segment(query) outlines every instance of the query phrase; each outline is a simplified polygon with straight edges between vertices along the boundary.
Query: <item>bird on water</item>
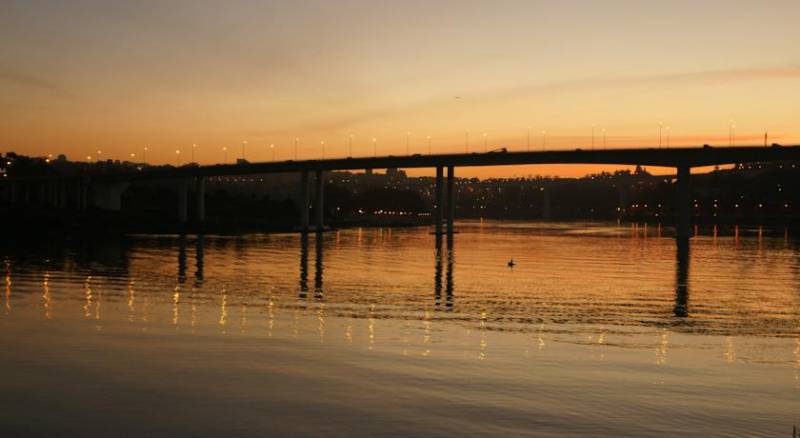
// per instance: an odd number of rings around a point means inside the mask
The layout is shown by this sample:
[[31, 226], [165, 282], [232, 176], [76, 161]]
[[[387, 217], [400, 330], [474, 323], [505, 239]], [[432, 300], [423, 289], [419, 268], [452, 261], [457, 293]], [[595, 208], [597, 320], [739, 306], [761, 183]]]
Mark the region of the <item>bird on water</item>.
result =
[[515, 262], [514, 262], [513, 258], [508, 261], [507, 265], [512, 268], [515, 266]]

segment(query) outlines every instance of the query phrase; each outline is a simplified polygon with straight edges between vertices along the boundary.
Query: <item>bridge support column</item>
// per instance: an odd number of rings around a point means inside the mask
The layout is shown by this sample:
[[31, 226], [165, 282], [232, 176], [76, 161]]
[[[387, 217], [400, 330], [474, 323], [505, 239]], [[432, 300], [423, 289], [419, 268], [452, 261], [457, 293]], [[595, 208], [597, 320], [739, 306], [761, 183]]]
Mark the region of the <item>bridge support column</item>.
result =
[[324, 172], [319, 169], [316, 173], [316, 180], [317, 184], [316, 193], [316, 203], [315, 207], [316, 219], [316, 228], [317, 232], [322, 232], [324, 229]]
[[195, 219], [197, 222], [201, 222], [205, 221], [205, 188], [206, 184], [205, 177], [197, 177], [195, 180]]
[[454, 166], [450, 165], [447, 169], [447, 233], [454, 233], [454, 215], [455, 211], [454, 188], [455, 175], [454, 174]]
[[182, 179], [177, 182], [176, 186], [177, 192], [177, 219], [179, 223], [186, 223], [188, 219], [188, 179]]
[[676, 195], [675, 208], [675, 215], [676, 237], [679, 239], [687, 239], [690, 237], [691, 215], [690, 166], [679, 166], [677, 170]]
[[309, 220], [310, 200], [310, 180], [308, 171], [302, 171], [301, 177], [300, 222], [301, 220], [300, 228], [303, 233], [307, 233], [309, 230], [310, 218]]
[[435, 225], [435, 232], [437, 235], [442, 233], [443, 205], [443, 167], [437, 166], [436, 170], [435, 191], [434, 217]]
[[689, 265], [690, 245], [688, 236], [677, 239], [676, 287], [676, 293], [674, 311], [675, 317], [688, 317], [689, 294], [688, 287]]
[[300, 204], [300, 228], [301, 232], [306, 233], [309, 231], [309, 211], [310, 199], [309, 172], [305, 169], [301, 174], [301, 192], [299, 204]]

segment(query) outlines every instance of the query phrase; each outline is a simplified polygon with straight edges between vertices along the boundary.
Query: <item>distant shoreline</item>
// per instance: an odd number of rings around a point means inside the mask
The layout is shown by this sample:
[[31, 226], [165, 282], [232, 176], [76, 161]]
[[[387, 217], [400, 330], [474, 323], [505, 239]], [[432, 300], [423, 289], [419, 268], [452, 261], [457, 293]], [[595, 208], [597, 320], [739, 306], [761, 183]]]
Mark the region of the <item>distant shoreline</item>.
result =
[[[296, 223], [260, 223], [252, 219], [233, 221], [220, 221], [210, 220], [204, 223], [191, 223], [181, 224], [170, 222], [157, 223], [145, 220], [127, 218], [118, 214], [94, 211], [90, 214], [78, 212], [68, 215], [52, 212], [0, 208], [0, 228], [5, 236], [4, 241], [40, 239], [45, 240], [78, 240], [137, 234], [147, 235], [188, 234], [243, 235], [257, 233], [300, 233]], [[712, 230], [716, 225], [721, 233], [734, 230], [737, 225], [742, 228], [762, 227], [763, 231], [773, 232], [798, 229], [797, 222], [785, 217], [742, 220], [731, 218], [717, 218], [695, 217], [692, 223], [700, 230]], [[429, 220], [370, 219], [332, 220], [326, 223], [326, 231], [356, 228], [392, 228], [433, 227], [433, 222]], [[591, 223], [615, 223], [615, 219], [601, 218], [578, 218], [545, 220], [540, 218], [483, 218], [491, 223], [551, 223], [570, 224]], [[631, 225], [640, 224], [655, 227], [662, 225], [665, 236], [672, 235], [672, 222], [661, 222], [632, 217], [620, 220], [620, 224]], [[482, 218], [458, 218], [458, 222], [478, 222]], [[317, 230], [312, 223], [309, 232], [313, 234]]]

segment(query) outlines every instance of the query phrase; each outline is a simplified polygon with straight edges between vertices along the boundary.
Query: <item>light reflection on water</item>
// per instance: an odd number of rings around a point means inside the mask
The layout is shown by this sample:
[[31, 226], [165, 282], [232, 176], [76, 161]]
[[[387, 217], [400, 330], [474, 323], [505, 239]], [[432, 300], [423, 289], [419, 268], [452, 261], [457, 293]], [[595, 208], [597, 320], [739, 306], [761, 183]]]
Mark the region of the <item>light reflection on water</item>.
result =
[[[477, 433], [587, 433], [593, 435], [735, 434], [773, 436], [796, 424], [800, 378], [800, 251], [787, 232], [765, 233], [762, 228], [698, 231], [690, 246], [678, 244], [657, 225], [549, 224], [477, 222], [460, 224], [456, 236], [432, 236], [427, 229], [351, 229], [317, 235], [189, 236], [138, 236], [124, 240], [5, 253], [5, 283], [0, 370], [27, 385], [0, 384], [4, 392], [24, 394], [28, 404], [1, 403], [9, 413], [0, 417], [13, 432], [34, 415], [26, 409], [46, 405], [53, 392], [28, 381], [91, 379], [107, 383], [113, 372], [128, 392], [117, 393], [113, 399], [137, 411], [158, 402], [146, 388], [159, 387], [181, 403], [205, 393], [228, 397], [196, 407], [206, 431], [226, 433], [240, 429], [210, 420], [222, 411], [258, 432], [326, 434], [331, 432], [456, 434], [470, 427]], [[158, 418], [132, 425], [118, 414], [112, 417], [143, 433], [154, 430], [192, 431], [195, 426]], [[329, 408], [334, 399], [339, 418], [317, 413], [299, 419], [286, 412], [297, 403]], [[100, 388], [59, 392], [63, 404], [79, 396], [98, 404], [109, 395]], [[39, 432], [67, 430], [74, 418], [56, 418]], [[230, 401], [242, 398], [270, 412], [257, 415]], [[49, 375], [62, 367], [80, 371], [78, 377]], [[181, 367], [188, 371], [175, 380], [166, 377]], [[279, 389], [265, 391], [260, 379]], [[236, 372], [234, 382], [218, 378]], [[306, 397], [294, 393], [303, 386]], [[30, 363], [49, 364], [40, 369]]]

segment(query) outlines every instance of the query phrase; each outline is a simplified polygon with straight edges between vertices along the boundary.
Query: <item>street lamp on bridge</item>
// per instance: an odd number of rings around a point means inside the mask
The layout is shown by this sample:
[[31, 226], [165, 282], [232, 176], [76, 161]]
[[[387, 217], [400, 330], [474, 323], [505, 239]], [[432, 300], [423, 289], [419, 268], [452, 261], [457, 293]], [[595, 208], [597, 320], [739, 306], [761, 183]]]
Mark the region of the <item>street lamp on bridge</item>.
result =
[[350, 134], [348, 139], [349, 143], [348, 144], [349, 148], [349, 152], [348, 156], [351, 157], [352, 157], [353, 138], [354, 138], [353, 134]]
[[530, 125], [527, 129], [527, 151], [530, 152], [531, 146], [531, 129]]
[[666, 126], [666, 147], [669, 148], [670, 148], [671, 138], [671, 128], [670, 126]]

